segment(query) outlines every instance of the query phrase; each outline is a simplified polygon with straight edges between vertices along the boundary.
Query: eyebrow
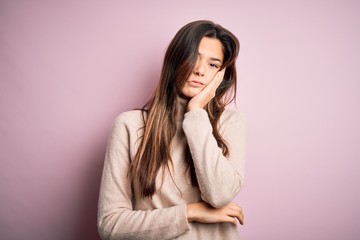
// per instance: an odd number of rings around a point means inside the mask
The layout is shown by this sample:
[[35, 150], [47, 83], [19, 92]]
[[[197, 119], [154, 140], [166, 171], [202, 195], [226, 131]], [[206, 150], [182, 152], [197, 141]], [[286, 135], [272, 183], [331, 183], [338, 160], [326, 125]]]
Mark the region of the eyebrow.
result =
[[[214, 57], [210, 57], [210, 60], [213, 61], [217, 61], [221, 63], [222, 65], [222, 61], [219, 59]], [[202, 55], [200, 52], [197, 54], [201, 56]]]
[[221, 63], [222, 65], [222, 61], [220, 59], [216, 58], [210, 58], [210, 60], [215, 61], [217, 61]]

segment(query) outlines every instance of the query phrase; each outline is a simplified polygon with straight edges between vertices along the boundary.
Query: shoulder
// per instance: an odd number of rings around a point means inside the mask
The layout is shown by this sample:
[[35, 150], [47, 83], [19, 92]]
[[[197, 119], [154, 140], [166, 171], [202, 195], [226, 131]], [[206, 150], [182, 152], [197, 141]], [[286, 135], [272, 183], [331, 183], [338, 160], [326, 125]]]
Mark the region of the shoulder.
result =
[[224, 124], [235, 121], [238, 122], [246, 122], [246, 118], [245, 113], [242, 112], [236, 109], [230, 109], [226, 108], [222, 114], [220, 118], [220, 124]]
[[219, 124], [219, 130], [226, 140], [227, 141], [232, 141], [236, 139], [235, 141], [239, 141], [239, 139], [244, 137], [244, 139], [246, 139], [248, 134], [248, 126], [246, 117], [245, 113], [242, 112], [235, 109], [226, 109], [222, 114], [220, 117]]
[[123, 112], [116, 117], [114, 123], [115, 126], [124, 126], [124, 125], [131, 128], [134, 127], [139, 127], [143, 126], [143, 120], [142, 111], [140, 110], [133, 110], [129, 111]]
[[247, 131], [247, 121], [245, 113], [235, 109], [225, 109], [220, 118], [219, 122], [219, 126], [222, 131]]

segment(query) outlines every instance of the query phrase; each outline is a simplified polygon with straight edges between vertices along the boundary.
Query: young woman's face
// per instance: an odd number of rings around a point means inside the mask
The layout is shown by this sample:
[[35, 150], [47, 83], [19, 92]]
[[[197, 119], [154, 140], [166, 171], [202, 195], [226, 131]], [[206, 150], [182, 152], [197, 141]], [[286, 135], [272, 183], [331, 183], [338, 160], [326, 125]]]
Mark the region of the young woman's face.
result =
[[222, 44], [218, 39], [214, 38], [203, 37], [199, 44], [198, 53], [198, 57], [194, 68], [191, 74], [187, 80], [181, 92], [185, 97], [191, 98], [198, 94], [207, 84], [211, 82], [216, 74], [220, 69], [222, 65], [223, 61], [223, 48]]

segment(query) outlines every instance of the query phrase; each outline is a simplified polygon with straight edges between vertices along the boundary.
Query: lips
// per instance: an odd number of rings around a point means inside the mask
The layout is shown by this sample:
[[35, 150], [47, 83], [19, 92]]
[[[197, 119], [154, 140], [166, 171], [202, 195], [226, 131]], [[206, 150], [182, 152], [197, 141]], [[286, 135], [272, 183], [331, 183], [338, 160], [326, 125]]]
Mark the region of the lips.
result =
[[204, 87], [205, 83], [204, 85], [202, 82], [194, 80], [190, 80], [187, 82], [189, 86], [193, 87], [200, 88]]

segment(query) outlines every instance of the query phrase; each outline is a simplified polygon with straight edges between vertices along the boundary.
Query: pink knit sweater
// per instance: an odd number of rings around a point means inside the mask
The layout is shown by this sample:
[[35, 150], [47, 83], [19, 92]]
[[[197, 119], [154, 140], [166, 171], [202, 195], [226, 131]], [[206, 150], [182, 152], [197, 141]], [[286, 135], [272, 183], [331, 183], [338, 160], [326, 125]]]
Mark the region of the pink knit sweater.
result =
[[[127, 177], [128, 168], [136, 152], [142, 132], [141, 128], [143, 124], [140, 111], [136, 110], [122, 113], [115, 121], [112, 133], [109, 138], [103, 171], [99, 198], [98, 219], [98, 229], [102, 239], [187, 239], [191, 240], [202, 239], [239, 239], [237, 227], [229, 223], [208, 224], [196, 222], [188, 222], [186, 214], [186, 204], [201, 201], [206, 201], [215, 208], [224, 206], [233, 200], [240, 190], [244, 181], [246, 130], [245, 120], [242, 114], [235, 110], [226, 109], [223, 113], [220, 120], [220, 132], [228, 144], [230, 152], [229, 158], [224, 157], [212, 133], [212, 128], [206, 111], [202, 109], [193, 110], [185, 113], [187, 103], [181, 100], [182, 117], [178, 122], [176, 134], [172, 142], [171, 152], [174, 168], [167, 169], [164, 174], [164, 182], [161, 182], [163, 175], [160, 169], [156, 182], [157, 191], [152, 198], [141, 198], [138, 193], [138, 186], [130, 182]], [[184, 157], [184, 150], [188, 143], [193, 159], [199, 187], [192, 187], [189, 174], [186, 170], [187, 164]]]

